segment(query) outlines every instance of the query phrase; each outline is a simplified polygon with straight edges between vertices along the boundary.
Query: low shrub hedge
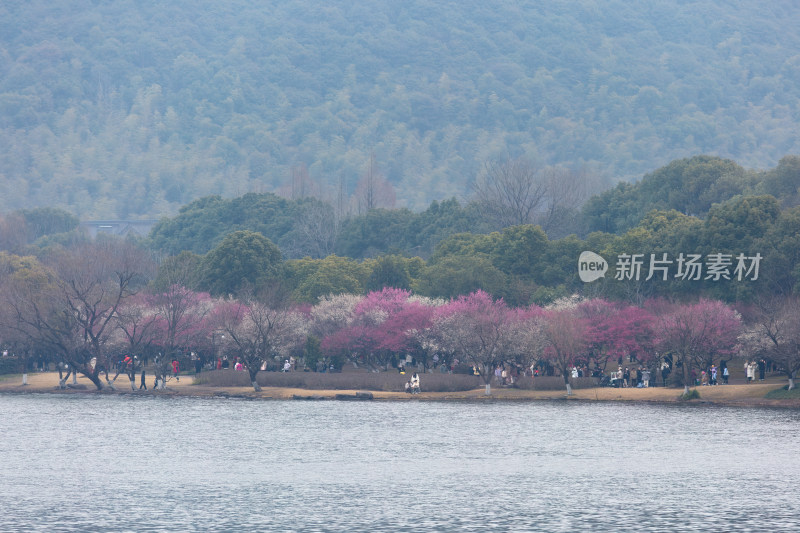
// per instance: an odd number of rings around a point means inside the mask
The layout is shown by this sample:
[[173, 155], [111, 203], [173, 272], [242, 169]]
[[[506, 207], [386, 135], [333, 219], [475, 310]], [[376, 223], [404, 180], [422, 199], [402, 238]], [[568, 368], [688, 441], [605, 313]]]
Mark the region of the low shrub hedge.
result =
[[[405, 383], [410, 379], [411, 373], [381, 372], [324, 373], [310, 372], [276, 372], [262, 371], [257, 374], [258, 383], [263, 387], [279, 387], [315, 390], [361, 390], [384, 391], [403, 391]], [[455, 392], [484, 388], [484, 382], [480, 377], [469, 374], [446, 374], [435, 372], [433, 373], [419, 373], [421, 390], [431, 392]], [[197, 376], [195, 383], [217, 387], [246, 387], [251, 385], [247, 372], [228, 369], [205, 372]], [[556, 376], [543, 376], [534, 378], [524, 377], [518, 379], [513, 387], [527, 390], [565, 390], [563, 378]], [[589, 388], [596, 386], [596, 378], [587, 377], [569, 380], [574, 389]], [[492, 387], [498, 387], [497, 383], [493, 382]]]
[[[518, 378], [514, 386], [524, 390], [540, 390], [544, 391], [559, 390], [566, 390], [563, 377], [559, 376], [539, 376], [537, 377], [522, 377]], [[570, 383], [573, 389], [582, 389], [595, 387], [599, 379], [590, 377], [584, 377], [582, 378], [570, 378]]]
[[[257, 373], [257, 382], [263, 387], [276, 387], [299, 388], [313, 390], [362, 390], [385, 391], [404, 391], [405, 383], [411, 378], [411, 373], [401, 374], [395, 372], [331, 373], [303, 372], [262, 372]], [[453, 392], [470, 390], [484, 386], [480, 377], [469, 375], [433, 373], [419, 373], [421, 391], [438, 392]], [[251, 385], [248, 373], [229, 369], [206, 372], [197, 376], [196, 383], [216, 387], [245, 387]]]
[[23, 369], [23, 363], [22, 359], [15, 357], [0, 357], [0, 375], [21, 373]]

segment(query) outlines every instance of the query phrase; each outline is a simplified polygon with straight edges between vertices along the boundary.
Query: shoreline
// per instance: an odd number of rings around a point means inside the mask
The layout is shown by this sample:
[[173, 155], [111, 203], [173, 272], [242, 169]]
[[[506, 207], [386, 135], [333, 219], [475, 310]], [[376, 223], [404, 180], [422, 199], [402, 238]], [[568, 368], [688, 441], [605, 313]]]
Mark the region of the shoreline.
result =
[[[800, 399], [768, 399], [764, 397], [768, 392], [783, 387], [787, 381], [770, 377], [766, 382], [696, 387], [700, 394], [699, 400], [679, 401], [683, 389], [658, 387], [617, 389], [609, 388], [573, 389], [573, 395], [567, 396], [565, 390], [536, 391], [494, 387], [491, 396], [485, 396], [483, 388], [457, 392], [422, 392], [413, 396], [405, 392], [371, 391], [372, 401], [393, 401], [512, 402], [556, 401], [654, 403], [680, 405], [749, 407], [773, 407], [793, 409], [800, 409]], [[259, 400], [323, 401], [336, 399], [336, 395], [356, 396], [357, 390], [321, 390], [275, 387], [264, 387], [261, 392], [256, 392], [250, 387], [217, 387], [194, 384], [194, 375], [185, 375], [181, 381], [170, 380], [165, 391], [154, 391], [149, 388], [145, 391], [132, 390], [126, 377], [120, 376], [115, 384], [116, 390], [98, 391], [87, 378], [79, 376], [77, 380], [79, 388], [58, 389], [58, 376], [56, 372], [34, 372], [28, 374], [28, 384], [23, 386], [21, 374], [0, 377], [0, 393], [23, 394], [107, 394], [172, 397], [190, 397]]]

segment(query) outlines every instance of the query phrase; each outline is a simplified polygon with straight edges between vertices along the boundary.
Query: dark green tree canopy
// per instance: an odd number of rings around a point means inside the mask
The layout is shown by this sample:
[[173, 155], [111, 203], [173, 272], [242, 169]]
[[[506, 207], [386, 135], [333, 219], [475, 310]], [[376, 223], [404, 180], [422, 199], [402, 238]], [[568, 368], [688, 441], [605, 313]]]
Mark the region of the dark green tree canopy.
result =
[[217, 196], [204, 197], [184, 206], [176, 217], [162, 219], [152, 230], [150, 237], [153, 248], [169, 253], [176, 253], [186, 250], [201, 254], [205, 253], [220, 243], [225, 236], [233, 231], [246, 230], [260, 233], [274, 242], [279, 242], [293, 229], [294, 211], [298, 208], [296, 203], [270, 193], [264, 194], [249, 193], [243, 196], [227, 200]]
[[761, 183], [761, 190], [766, 193], [781, 199], [782, 206], [790, 207], [800, 204], [800, 156], [784, 156], [776, 168], [770, 170], [764, 173]]
[[756, 253], [753, 249], [754, 242], [764, 236], [780, 217], [780, 210], [778, 201], [772, 196], [738, 196], [721, 204], [715, 204], [708, 213], [704, 223], [705, 239], [709, 246], [721, 251]]
[[507, 277], [493, 265], [490, 258], [483, 254], [476, 255], [450, 256], [442, 258], [424, 270], [413, 289], [421, 294], [432, 297], [452, 298], [470, 293], [479, 289], [494, 295], [503, 295], [507, 285]]
[[584, 215], [588, 224], [588, 231], [624, 232], [638, 224], [644, 215], [652, 210], [675, 210], [684, 214], [702, 217], [707, 213], [713, 203], [718, 203], [750, 189], [754, 183], [754, 178], [733, 161], [704, 155], [674, 161], [652, 173], [646, 175], [638, 182], [633, 184], [621, 183], [615, 188], [591, 199], [584, 208]]
[[313, 260], [309, 258], [286, 261], [283, 279], [291, 289], [293, 298], [298, 302], [316, 303], [318, 299], [325, 296], [345, 293], [356, 294], [362, 294], [370, 271], [370, 266], [364, 263], [360, 263], [352, 259], [332, 255], [319, 260]]
[[366, 291], [379, 291], [386, 287], [397, 288], [407, 290], [411, 290], [411, 278], [407, 264], [408, 260], [400, 256], [383, 255], [378, 258], [374, 261], [372, 271], [367, 281], [366, 286]]
[[213, 294], [220, 295], [235, 294], [246, 286], [257, 287], [278, 277], [282, 258], [279, 248], [267, 238], [256, 232], [243, 230], [231, 233], [224, 238], [221, 243], [208, 253], [202, 260], [203, 281], [201, 286]]

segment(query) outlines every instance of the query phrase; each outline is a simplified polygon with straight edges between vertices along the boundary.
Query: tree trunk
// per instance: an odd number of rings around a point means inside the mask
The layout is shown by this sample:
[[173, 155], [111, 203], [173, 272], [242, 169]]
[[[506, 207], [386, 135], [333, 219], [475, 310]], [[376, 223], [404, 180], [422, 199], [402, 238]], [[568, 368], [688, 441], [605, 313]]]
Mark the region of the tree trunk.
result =
[[562, 368], [562, 374], [565, 382], [565, 386], [567, 391], [567, 396], [571, 395], [572, 391], [571, 386], [569, 380], [569, 376], [568, 369], [566, 368]]
[[491, 396], [491, 384], [487, 382], [485, 385], [485, 395], [487, 396]]
[[23, 386], [27, 386], [28, 384], [28, 377], [27, 372], [24, 372], [22, 375], [22, 384]]
[[[95, 375], [90, 373], [91, 374], [85, 374], [85, 375], [95, 386], [97, 390], [101, 390], [103, 389], [103, 385], [101, 381], [98, 376]], [[73, 377], [75, 378], [76, 374], [77, 373], [73, 373]], [[73, 383], [75, 383], [76, 382], [74, 378]]]
[[788, 390], [790, 390], [794, 389], [794, 376], [792, 375], [790, 375], [788, 379]]
[[682, 369], [684, 384], [684, 395], [689, 395], [690, 379], [690, 370], [688, 362], [686, 357], [682, 357]]
[[260, 364], [256, 365], [248, 366], [248, 371], [251, 382], [255, 392], [259, 392], [262, 390], [260, 386], [257, 382], [257, 375], [260, 368]]

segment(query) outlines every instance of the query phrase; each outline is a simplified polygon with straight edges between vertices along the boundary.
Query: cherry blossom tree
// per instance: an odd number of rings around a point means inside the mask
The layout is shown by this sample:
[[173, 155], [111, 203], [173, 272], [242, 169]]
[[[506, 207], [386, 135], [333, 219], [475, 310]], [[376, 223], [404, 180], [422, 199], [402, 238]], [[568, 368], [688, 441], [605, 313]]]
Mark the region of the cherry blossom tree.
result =
[[759, 305], [752, 322], [744, 333], [740, 337], [740, 341], [750, 338], [749, 348], [758, 350], [775, 363], [776, 367], [787, 376], [789, 390], [794, 389], [794, 380], [800, 368], [800, 300], [796, 297], [784, 297], [763, 302]]
[[433, 333], [441, 346], [474, 365], [484, 382], [486, 395], [491, 395], [491, 383], [494, 365], [504, 361], [507, 354], [516, 341], [515, 336], [519, 331], [515, 326], [515, 314], [511, 313], [503, 300], [493, 300], [489, 294], [479, 290], [466, 296], [462, 296], [438, 308], [434, 314], [433, 323]]
[[564, 379], [567, 394], [571, 396], [572, 390], [569, 380], [571, 367], [577, 364], [586, 362], [589, 343], [589, 321], [579, 313], [578, 306], [547, 309], [544, 316], [542, 331], [545, 349], [545, 358], [556, 368], [560, 371]]
[[684, 393], [688, 394], [692, 376], [691, 370], [693, 366], [710, 364], [714, 357], [734, 354], [738, 344], [737, 339], [742, 327], [740, 315], [732, 308], [720, 301], [702, 299], [695, 303], [664, 306], [655, 321], [655, 337], [657, 345], [663, 353], [671, 352], [681, 366], [684, 385]]
[[262, 293], [259, 298], [248, 294], [240, 300], [230, 300], [220, 305], [215, 313], [222, 330], [226, 332], [226, 340], [232, 345], [249, 374], [252, 386], [257, 393], [261, 388], [257, 381], [257, 375], [269, 358], [279, 355], [288, 356], [289, 352], [299, 350], [308, 335], [308, 321], [304, 312], [288, 307], [285, 301]]
[[362, 301], [363, 296], [343, 293], [343, 294], [330, 295], [320, 299], [319, 303], [312, 308], [310, 312], [311, 324], [312, 333], [318, 337], [323, 338], [332, 334], [351, 325], [355, 317], [355, 308]]
[[323, 350], [328, 353], [344, 353], [350, 356], [355, 356], [364, 364], [374, 369], [387, 369], [392, 357], [406, 351], [423, 351], [415, 332], [429, 328], [433, 313], [433, 308], [426, 299], [412, 298], [411, 293], [403, 289], [386, 288], [370, 293], [354, 307], [352, 320], [349, 325], [326, 337], [322, 343]]
[[630, 356], [635, 357], [639, 362], [648, 363], [654, 356], [653, 335], [653, 324], [654, 318], [648, 310], [635, 306], [630, 306], [601, 299], [593, 299], [582, 302], [578, 308], [578, 314], [588, 322], [587, 341], [590, 355], [604, 371], [608, 361]]
[[171, 362], [184, 353], [200, 345], [214, 327], [208, 318], [214, 307], [214, 302], [208, 293], [194, 291], [178, 284], [173, 284], [165, 287], [160, 291], [148, 295], [148, 303], [155, 313], [156, 319], [154, 335], [156, 343], [161, 347], [161, 354], [155, 363], [154, 368], [160, 387], [164, 386], [172, 369]]
[[[117, 311], [116, 328], [110, 344], [122, 353], [140, 354], [142, 363], [146, 360], [145, 354], [155, 343], [159, 318], [149, 299], [149, 295], [141, 292], [127, 299], [120, 306]], [[131, 389], [136, 391], [134, 375], [131, 371], [129, 375]], [[113, 382], [108, 384], [114, 389]]]

